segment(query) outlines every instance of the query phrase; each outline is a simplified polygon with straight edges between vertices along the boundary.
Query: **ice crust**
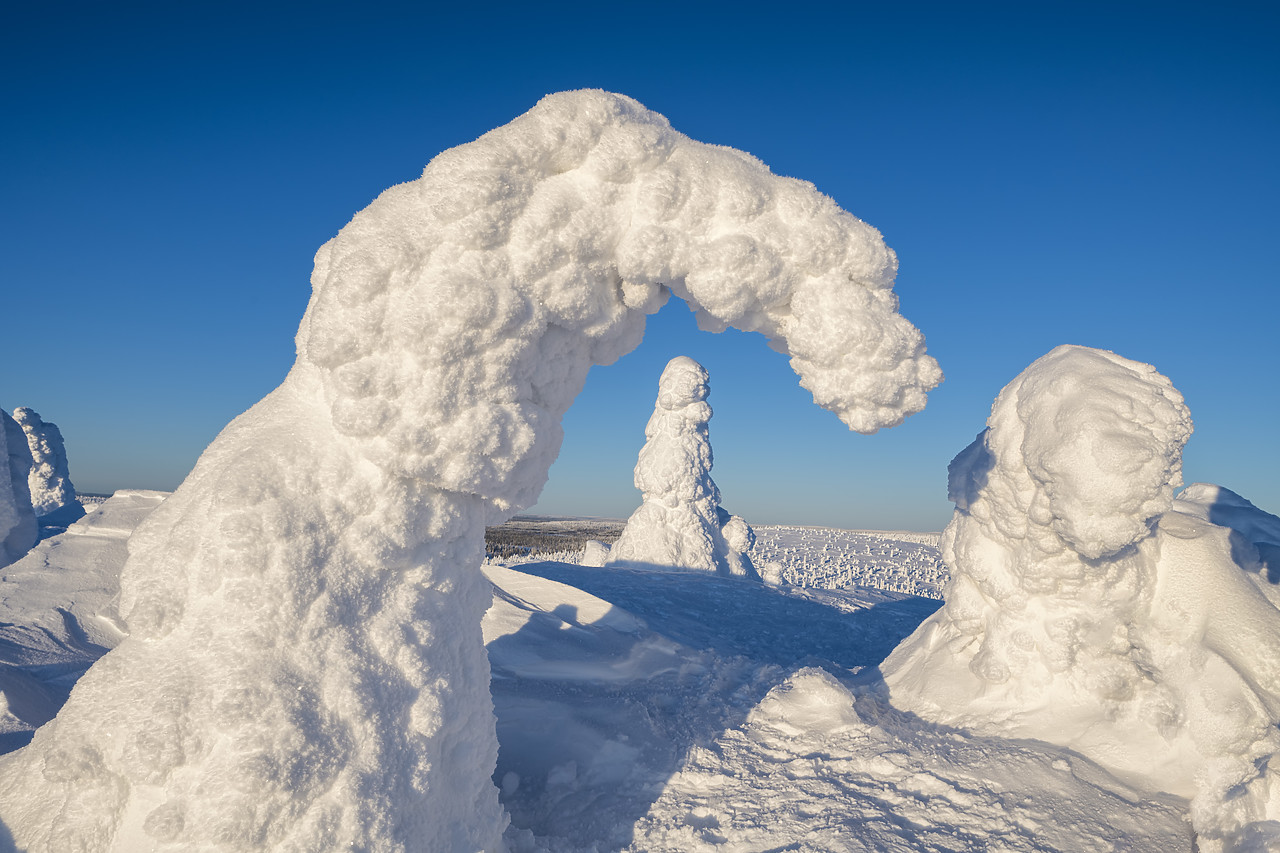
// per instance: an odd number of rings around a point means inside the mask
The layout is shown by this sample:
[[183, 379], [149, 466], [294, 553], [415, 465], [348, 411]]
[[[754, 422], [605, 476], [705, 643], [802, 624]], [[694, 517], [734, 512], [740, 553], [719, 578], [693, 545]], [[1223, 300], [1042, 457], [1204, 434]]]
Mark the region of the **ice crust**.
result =
[[760, 580], [748, 554], [754, 544], [754, 533], [742, 518], [731, 515], [720, 506], [720, 493], [710, 474], [714, 459], [707, 426], [713, 412], [706, 400], [710, 393], [709, 374], [701, 364], [685, 356], [677, 356], [668, 363], [660, 377], [658, 399], [645, 431], [647, 441], [640, 452], [634, 474], [635, 487], [643, 493], [643, 504], [631, 515], [621, 535], [609, 551], [606, 565], [705, 571]]
[[22, 850], [499, 850], [505, 819], [491, 779], [497, 748], [480, 620], [491, 597], [481, 572], [484, 528], [535, 502], [562, 439], [560, 420], [593, 364], [609, 364], [640, 342], [645, 320], [673, 291], [695, 308], [703, 328], [759, 331], [790, 358], [803, 386], [855, 430], [872, 433], [918, 411], [941, 376], [918, 331], [896, 313], [895, 257], [877, 232], [802, 181], [778, 177], [744, 152], [692, 141], [632, 99], [595, 90], [551, 95], [510, 124], [431, 160], [420, 179], [388, 189], [316, 254], [312, 297], [297, 336], [297, 362], [281, 386], [228, 426], [207, 449], [185, 482], [132, 536], [119, 606], [131, 635], [82, 677], [62, 711], [25, 748], [0, 760], [0, 816]]
[[[1233, 849], [1246, 838], [1280, 844], [1280, 777], [1272, 759], [1280, 745], [1280, 612], [1265, 593], [1255, 544], [1252, 566], [1235, 561], [1248, 537], [1217, 524], [1209, 507], [1231, 492], [1201, 485], [1176, 502], [1173, 489], [1181, 484], [1181, 451], [1193, 428], [1189, 412], [1172, 384], [1152, 367], [1101, 350], [1061, 346], [1029, 366], [998, 395], [985, 431], [952, 462], [948, 476], [956, 513], [942, 536], [942, 555], [952, 571], [943, 606], [881, 665], [894, 705], [942, 723], [994, 735], [1038, 738], [1082, 752], [1135, 785], [1192, 798], [1192, 818], [1202, 851]], [[1227, 499], [1228, 511], [1244, 529], [1266, 527], [1265, 518]]]
[[0, 468], [0, 566], [5, 566], [19, 559], [35, 545], [38, 537], [38, 525], [32, 503], [28, 479], [32, 464], [32, 459], [23, 430], [7, 412], [0, 410], [0, 457], [4, 463]]
[[13, 417], [23, 430], [32, 458], [32, 465], [28, 480], [33, 508], [38, 517], [55, 515], [69, 523], [84, 514], [69, 476], [68, 461], [62, 434], [56, 424], [45, 421], [31, 408], [19, 407], [14, 410]]

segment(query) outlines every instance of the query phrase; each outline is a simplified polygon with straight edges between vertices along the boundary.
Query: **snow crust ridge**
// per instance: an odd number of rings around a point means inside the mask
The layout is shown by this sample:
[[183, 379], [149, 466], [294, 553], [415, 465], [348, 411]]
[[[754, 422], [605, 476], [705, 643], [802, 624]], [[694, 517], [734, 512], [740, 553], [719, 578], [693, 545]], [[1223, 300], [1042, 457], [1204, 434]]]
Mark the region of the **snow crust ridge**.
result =
[[636, 486], [644, 498], [610, 551], [605, 565], [676, 570], [696, 570], [760, 580], [748, 554], [756, 541], [752, 530], [742, 518], [728, 514], [720, 505], [720, 492], [710, 475], [714, 460], [707, 426], [713, 412], [706, 400], [710, 393], [709, 374], [701, 364], [685, 356], [677, 356], [668, 363], [660, 377], [658, 399], [645, 431], [647, 441], [640, 452], [634, 473]]
[[897, 260], [876, 231], [803, 182], [775, 176], [749, 154], [693, 141], [633, 100], [603, 91], [552, 94], [512, 123], [432, 159], [418, 180], [388, 189], [317, 252], [310, 301], [297, 336], [297, 361], [281, 386], [229, 425], [207, 449], [185, 482], [131, 536], [119, 601], [130, 635], [80, 679], [62, 711], [24, 749], [0, 759], [0, 817], [25, 850], [260, 849], [499, 850], [506, 820], [490, 777], [498, 752], [480, 620], [492, 596], [481, 572], [484, 528], [535, 502], [562, 439], [560, 421], [593, 364], [609, 364], [640, 342], [645, 320], [673, 291], [694, 307], [704, 328], [760, 331], [789, 356], [802, 384], [855, 431], [872, 432], [921, 409], [941, 375], [919, 332], [898, 314], [892, 286]]
[[[894, 705], [934, 721], [993, 735], [1037, 738], [1075, 749], [1138, 787], [1192, 797], [1192, 818], [1202, 851], [1229, 849], [1246, 834], [1280, 844], [1280, 777], [1272, 759], [1280, 748], [1280, 611], [1266, 593], [1255, 544], [1251, 563], [1239, 560], [1241, 535], [1212, 522], [1209, 511], [1194, 500], [1218, 497], [1217, 487], [1198, 487], [1175, 503], [1174, 489], [1181, 484], [1181, 453], [1193, 426], [1181, 396], [1155, 368], [1100, 350], [1064, 345], [1036, 361], [1000, 391], [984, 432], [950, 464], [948, 485], [957, 509], [941, 540], [943, 558], [952, 571], [943, 606], [894, 651], [881, 667]], [[1223, 500], [1240, 527], [1265, 528], [1256, 507], [1243, 524], [1240, 501]]]

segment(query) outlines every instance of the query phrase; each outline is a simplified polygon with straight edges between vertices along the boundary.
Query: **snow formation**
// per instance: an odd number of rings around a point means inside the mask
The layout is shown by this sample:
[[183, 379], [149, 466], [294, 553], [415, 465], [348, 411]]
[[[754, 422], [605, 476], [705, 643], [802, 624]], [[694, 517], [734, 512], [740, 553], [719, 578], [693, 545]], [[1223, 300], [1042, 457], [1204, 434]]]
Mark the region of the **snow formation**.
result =
[[708, 373], [700, 363], [680, 355], [669, 362], [661, 375], [655, 409], [645, 429], [646, 442], [641, 450], [634, 473], [635, 486], [641, 491], [644, 499], [609, 552], [606, 565], [700, 570], [760, 579], [748, 555], [754, 543], [754, 533], [741, 517], [732, 516], [720, 507], [720, 492], [711, 477], [713, 456], [707, 427], [713, 412], [706, 399], [710, 392]]
[[[1045, 739], [1086, 754], [1133, 784], [1192, 798], [1192, 821], [1205, 852], [1267, 837], [1280, 845], [1280, 771], [1271, 761], [1280, 744], [1280, 612], [1261, 588], [1269, 583], [1256, 563], [1244, 567], [1232, 557], [1249, 538], [1220, 525], [1203, 502], [1173, 499], [1181, 479], [1181, 451], [1193, 428], [1179, 392], [1152, 367], [1100, 350], [1061, 346], [1032, 364], [998, 395], [986, 430], [950, 464], [949, 487], [957, 511], [942, 537], [943, 555], [952, 572], [943, 607], [895, 650], [881, 667], [894, 704], [926, 718], [988, 734]], [[1266, 513], [1248, 514], [1226, 499], [1228, 515], [1256, 521]], [[1215, 487], [1197, 487], [1189, 498], [1221, 496]]]
[[67, 456], [62, 435], [56, 424], [42, 420], [39, 414], [27, 407], [17, 407], [12, 415], [24, 432], [33, 460], [28, 480], [33, 508], [38, 517], [54, 515], [69, 522], [85, 514], [69, 477]]
[[897, 260], [876, 231], [803, 182], [775, 176], [749, 154], [693, 141], [633, 100], [595, 90], [551, 95], [512, 123], [433, 159], [420, 179], [388, 189], [316, 254], [312, 297], [297, 337], [298, 360], [281, 386], [229, 425], [207, 449], [183, 485], [135, 531], [121, 582], [120, 608], [130, 635], [81, 679], [61, 712], [23, 749], [0, 760], [0, 817], [23, 850], [253, 849], [498, 850], [505, 821], [491, 777], [498, 751], [480, 620], [492, 597], [481, 572], [484, 528], [535, 502], [562, 437], [560, 421], [592, 365], [610, 363], [639, 343], [645, 320], [674, 291], [696, 310], [704, 328], [760, 331], [784, 352], [814, 398], [859, 432], [894, 425], [921, 407], [941, 376], [918, 331], [899, 315], [892, 285]]
[[22, 428], [7, 412], [0, 410], [0, 458], [5, 463], [0, 466], [0, 566], [8, 565], [26, 554], [36, 543], [38, 536], [38, 524], [33, 510], [28, 480], [32, 459]]

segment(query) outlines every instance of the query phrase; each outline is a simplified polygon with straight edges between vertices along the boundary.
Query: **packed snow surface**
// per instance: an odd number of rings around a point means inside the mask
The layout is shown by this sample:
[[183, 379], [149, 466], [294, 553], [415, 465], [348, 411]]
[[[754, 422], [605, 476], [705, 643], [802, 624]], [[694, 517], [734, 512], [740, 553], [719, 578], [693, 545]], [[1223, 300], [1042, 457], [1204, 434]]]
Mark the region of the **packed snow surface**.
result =
[[1072, 748], [1140, 787], [1192, 797], [1192, 818], [1201, 850], [1280, 848], [1280, 770], [1273, 761], [1280, 744], [1280, 616], [1258, 546], [1274, 536], [1277, 520], [1217, 487], [1196, 486], [1175, 502], [1173, 489], [1181, 483], [1181, 451], [1193, 428], [1187, 408], [1167, 378], [1151, 367], [1101, 350], [1062, 346], [1032, 364], [998, 395], [985, 431], [950, 466], [950, 492], [957, 511], [942, 537], [942, 554], [952, 573], [945, 605], [894, 652], [882, 667], [894, 706], [933, 721], [991, 735], [1037, 738]]
[[0, 571], [0, 704], [0, 746], [5, 752], [27, 742], [35, 728], [52, 718], [74, 684], [90, 665], [125, 636], [115, 604], [129, 535], [162, 501], [166, 493], [121, 489], [77, 523], [71, 525], [65, 534], [43, 540], [22, 558]]
[[38, 730], [30, 745], [0, 760], [0, 817], [24, 850], [256, 849], [499, 850], [506, 820], [491, 776], [498, 750], [481, 621], [492, 595], [481, 572], [484, 528], [535, 502], [562, 439], [560, 421], [593, 364], [609, 364], [640, 342], [646, 317], [675, 292], [695, 310], [703, 328], [758, 331], [784, 354], [816, 401], [862, 433], [893, 425], [920, 409], [941, 375], [919, 332], [897, 313], [895, 258], [876, 231], [803, 182], [775, 176], [749, 154], [688, 139], [632, 99], [597, 91], [551, 95], [510, 124], [431, 160], [420, 179], [388, 189], [316, 253], [312, 297], [297, 336], [297, 361], [281, 386], [228, 426], [203, 454], [188, 478], [135, 532], [121, 579], [119, 606], [129, 635], [82, 677], [56, 718]]
[[720, 493], [710, 474], [714, 459], [707, 426], [713, 412], [706, 401], [710, 392], [709, 375], [703, 366], [689, 357], [677, 356], [668, 363], [660, 378], [656, 407], [645, 429], [646, 441], [640, 452], [634, 474], [635, 487], [643, 493], [643, 504], [634, 512], [609, 553], [606, 565], [708, 571], [726, 575], [759, 579], [749, 555], [755, 536], [742, 517], [732, 516], [720, 506]]
[[0, 410], [0, 566], [8, 565], [27, 553], [38, 539], [38, 525], [32, 505], [28, 478], [33, 460], [23, 430], [7, 412]]
[[23, 429], [32, 457], [32, 465], [28, 478], [33, 508], [38, 517], [56, 515], [61, 523], [67, 524], [84, 514], [70, 479], [64, 440], [57, 425], [43, 420], [38, 413], [27, 407], [19, 407], [14, 410], [13, 418]]
[[[1183, 801], [1135, 791], [1080, 755], [1043, 743], [985, 737], [925, 722], [886, 704], [876, 688], [875, 665], [939, 603], [860, 587], [822, 589], [817, 574], [804, 587], [749, 584], [707, 573], [604, 570], [544, 561], [517, 566], [485, 565], [493, 601], [483, 620], [501, 748], [494, 777], [512, 822], [504, 837], [512, 853], [584, 853], [606, 851], [913, 851], [1189, 851], [1192, 844]], [[59, 699], [78, 670], [118, 639], [111, 596], [128, 528], [160, 501], [157, 494], [119, 493], [69, 532], [39, 546], [51, 565], [5, 576], [2, 639], [25, 675]], [[786, 546], [816, 571], [846, 543], [855, 551], [915, 544], [921, 535], [804, 529]]]

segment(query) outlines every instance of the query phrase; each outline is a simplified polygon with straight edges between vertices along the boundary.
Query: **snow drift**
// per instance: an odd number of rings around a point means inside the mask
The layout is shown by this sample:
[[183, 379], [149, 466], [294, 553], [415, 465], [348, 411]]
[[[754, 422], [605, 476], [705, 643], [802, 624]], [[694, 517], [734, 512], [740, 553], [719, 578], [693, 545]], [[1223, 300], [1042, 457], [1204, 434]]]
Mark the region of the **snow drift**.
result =
[[14, 410], [13, 418], [23, 429], [32, 458], [32, 464], [28, 479], [33, 508], [38, 518], [52, 516], [57, 523], [69, 523], [84, 515], [84, 510], [78, 500], [69, 475], [67, 455], [62, 434], [56, 424], [45, 421], [31, 408], [19, 407]]
[[891, 654], [882, 667], [894, 704], [933, 720], [989, 734], [1042, 739], [1078, 750], [1134, 784], [1192, 797], [1192, 816], [1202, 850], [1217, 849], [1247, 835], [1255, 840], [1279, 827], [1280, 779], [1268, 763], [1280, 744], [1280, 613], [1258, 586], [1267, 580], [1233, 561], [1233, 534], [1173, 495], [1181, 480], [1181, 451], [1193, 428], [1181, 395], [1153, 368], [1101, 350], [1061, 346], [1031, 365], [999, 393], [985, 431], [952, 462], [949, 490], [957, 510], [942, 539], [943, 555], [952, 572], [944, 606]]
[[249, 849], [498, 850], [505, 821], [491, 778], [497, 749], [481, 618], [492, 597], [480, 565], [484, 529], [535, 501], [562, 438], [560, 420], [593, 364], [608, 364], [639, 343], [645, 320], [673, 292], [690, 302], [706, 328], [762, 331], [784, 353], [816, 400], [861, 432], [893, 425], [921, 407], [941, 376], [918, 331], [896, 313], [895, 258], [876, 232], [803, 182], [777, 177], [746, 153], [689, 140], [635, 101], [602, 91], [552, 95], [512, 123], [433, 159], [419, 179], [386, 191], [316, 253], [312, 297], [297, 336], [297, 361], [282, 385], [229, 425], [207, 449], [186, 481], [131, 537], [119, 604], [131, 635], [81, 678], [65, 707], [24, 749], [0, 760], [1, 817], [25, 850]]
[[32, 460], [25, 436], [20, 426], [7, 412], [0, 410], [0, 566], [8, 565], [26, 554], [38, 539], [38, 524], [33, 510], [28, 480]]
[[634, 473], [636, 488], [642, 492], [643, 500], [612, 547], [606, 564], [700, 570], [760, 579], [748, 555], [754, 540], [754, 534], [744, 520], [720, 508], [720, 493], [710, 474], [714, 460], [707, 426], [713, 412], [706, 400], [710, 392], [709, 375], [703, 366], [691, 358], [679, 356], [671, 360], [662, 372], [655, 409], [645, 429], [646, 443], [641, 450]]

